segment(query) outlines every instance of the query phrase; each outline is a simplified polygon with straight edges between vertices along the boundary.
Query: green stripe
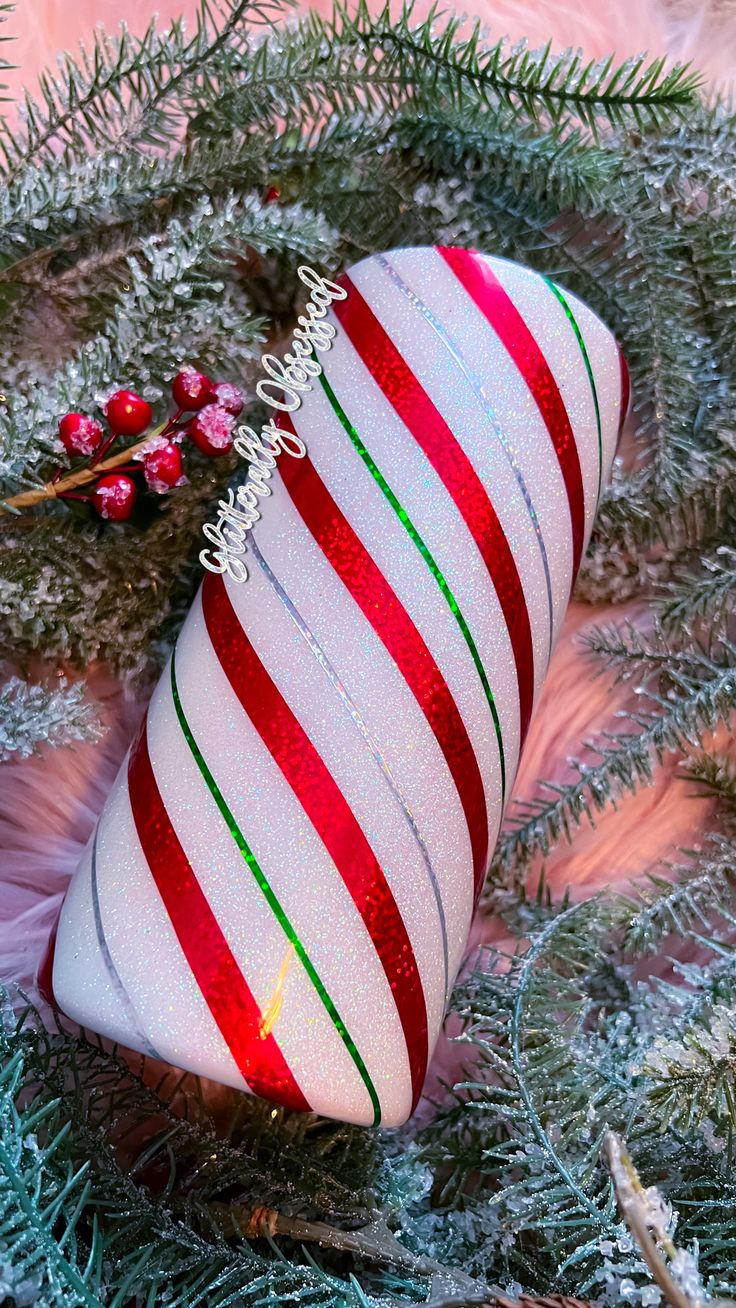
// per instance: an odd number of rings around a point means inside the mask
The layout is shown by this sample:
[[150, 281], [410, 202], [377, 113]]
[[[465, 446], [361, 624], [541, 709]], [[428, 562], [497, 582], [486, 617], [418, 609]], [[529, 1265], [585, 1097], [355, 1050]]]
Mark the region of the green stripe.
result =
[[474, 661], [492, 716], [499, 749], [502, 798], [505, 801], [506, 781], [505, 757], [500, 723], [494, 697], [476, 646], [465, 619], [452, 592], [431, 552], [366, 448], [341, 406], [323, 371], [320, 375], [321, 383], [333, 410], [360, 456], [430, 570], [455, 618]]
[[176, 680], [174, 654], [171, 656], [171, 682], [173, 699], [179, 723], [193, 756], [211, 794], [214, 799], [239, 850], [319, 996], [362, 1079], [370, 1098], [374, 1113], [374, 1126], [379, 1125], [381, 1120], [380, 1102], [373, 1083], [362, 1059], [348, 1031], [296, 932], [242, 833], [201, 753], [182, 708]]
[[545, 277], [544, 280], [562, 306], [572, 327], [580, 348], [590, 383], [596, 416], [599, 455], [597, 500], [600, 501], [603, 462], [602, 435], [600, 412], [596, 386], [591, 363], [582, 333], [570, 306], [560, 288], [550, 279]]

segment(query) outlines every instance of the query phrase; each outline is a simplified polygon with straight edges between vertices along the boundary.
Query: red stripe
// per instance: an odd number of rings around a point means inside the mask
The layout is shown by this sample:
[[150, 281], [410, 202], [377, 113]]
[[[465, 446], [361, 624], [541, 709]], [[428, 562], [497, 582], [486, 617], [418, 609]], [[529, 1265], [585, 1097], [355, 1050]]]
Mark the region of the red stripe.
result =
[[43, 999], [52, 1007], [57, 1008], [53, 987], [53, 972], [59, 923], [61, 915], [61, 908], [58, 909], [36, 977], [36, 986]]
[[431, 463], [459, 511], [479, 550], [498, 596], [513, 648], [519, 692], [521, 742], [525, 738], [533, 705], [534, 685], [532, 636], [525, 595], [513, 555], [495, 510], [476, 471], [450, 428], [355, 285], [345, 274], [339, 281], [350, 292], [345, 300], [334, 302], [332, 309], [377, 384]]
[[562, 396], [542, 350], [508, 294], [486, 261], [471, 251], [447, 247], [436, 247], [475, 304], [497, 334], [528, 386], [544, 421], [556, 453], [565, 484], [571, 517], [573, 556], [573, 577], [577, 574], [584, 542], [585, 516], [583, 484], [576, 442]]
[[421, 980], [409, 937], [385, 875], [350, 807], [322, 759], [262, 663], [239, 622], [221, 576], [207, 572], [202, 589], [203, 612], [213, 648], [241, 704], [290, 786], [331, 856], [370, 935], [392, 991], [406, 1042], [410, 1066], [414, 1108], [418, 1101], [427, 1068], [428, 1048], [427, 1014]]
[[[300, 460], [283, 459], [280, 464], [282, 478], [299, 512], [315, 539], [397, 665], [432, 729], [447, 762], [461, 801], [470, 834], [476, 891], [483, 885], [488, 851], [488, 819], [483, 785], [477, 761], [463, 721], [450, 691], [431, 653], [408, 614], [335, 502], [308, 457]], [[289, 431], [294, 431], [291, 420], [284, 416], [281, 424]]]
[[256, 1094], [294, 1109], [311, 1111], [272, 1034], [261, 1036], [262, 1014], [240, 970], [174, 830], [160, 794], [149, 755], [146, 721], [131, 754], [128, 772], [128, 786], [135, 824], [145, 857], [188, 964], [240, 1072]]

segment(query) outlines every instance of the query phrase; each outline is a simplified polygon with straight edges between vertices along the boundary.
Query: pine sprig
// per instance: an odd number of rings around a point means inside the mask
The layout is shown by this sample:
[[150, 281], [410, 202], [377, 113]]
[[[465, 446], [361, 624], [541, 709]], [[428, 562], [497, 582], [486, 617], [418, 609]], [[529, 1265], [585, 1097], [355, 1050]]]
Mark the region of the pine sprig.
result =
[[[712, 1128], [732, 1131], [736, 1123], [736, 1014], [733, 1007], [736, 994], [736, 964], [732, 951], [724, 949], [720, 962], [707, 977], [695, 965], [680, 965], [684, 986], [663, 986], [670, 1009], [670, 1023], [666, 1032], [655, 1035], [642, 1060], [633, 1070], [648, 1077], [647, 1093], [654, 1109], [679, 1131], [686, 1132], [693, 1128], [702, 1129], [705, 1119], [710, 1118]], [[688, 981], [695, 987], [691, 992], [687, 988]]]
[[[80, 1267], [73, 1255], [67, 1254], [89, 1195], [88, 1163], [63, 1165], [63, 1146], [69, 1132], [69, 1123], [58, 1127], [59, 1105], [52, 1100], [20, 1114], [16, 1103], [24, 1077], [23, 1051], [18, 1048], [0, 1069], [0, 1223], [6, 1266], [3, 1277], [13, 1277], [3, 1288], [18, 1302], [31, 1302], [63, 1308], [99, 1308], [100, 1301], [94, 1292], [94, 1282], [100, 1283], [100, 1250], [95, 1231], [85, 1267]], [[43, 1140], [43, 1149], [39, 1149], [38, 1136]]]
[[668, 864], [658, 873], [650, 873], [646, 884], [638, 888], [640, 906], [627, 924], [624, 945], [640, 954], [658, 949], [666, 936], [683, 937], [692, 932], [706, 932], [717, 918], [727, 916], [731, 921], [736, 904], [736, 847], [731, 839], [712, 832], [698, 851], [692, 852], [686, 863]]
[[725, 544], [721, 544], [713, 557], [703, 556], [699, 559], [700, 566], [697, 570], [678, 574], [672, 579], [662, 603], [662, 621], [669, 629], [676, 629], [684, 621], [708, 623], [712, 628], [723, 629], [732, 615], [736, 604], [736, 550]]
[[716, 755], [705, 752], [696, 758], [688, 761], [683, 770], [685, 775], [696, 783], [696, 794], [705, 795], [716, 800], [722, 820], [729, 828], [736, 819], [736, 764], [726, 756]]
[[313, 24], [332, 45], [350, 38], [357, 47], [376, 39], [390, 68], [397, 61], [402, 82], [410, 84], [420, 63], [428, 66], [447, 89], [457, 109], [464, 108], [466, 95], [472, 102], [479, 95], [488, 107], [499, 105], [537, 119], [546, 116], [553, 121], [572, 112], [591, 129], [599, 117], [606, 117], [613, 125], [630, 113], [639, 122], [647, 112], [679, 113], [692, 99], [700, 79], [679, 64], [664, 75], [664, 60], [657, 60], [647, 66], [643, 56], [614, 67], [612, 59], [585, 63], [579, 52], [553, 56], [550, 45], [537, 52], [529, 52], [524, 42], [509, 49], [503, 40], [488, 48], [483, 45], [481, 23], [476, 23], [467, 37], [462, 35], [463, 20], [453, 18], [444, 24], [440, 35], [434, 31], [439, 11], [435, 5], [424, 23], [411, 27], [411, 8], [405, 7], [397, 22], [388, 6], [373, 20], [365, 3], [361, 3], [351, 19], [349, 10], [338, 5], [333, 19], [323, 24], [316, 17]]
[[614, 153], [584, 141], [581, 130], [559, 125], [543, 133], [533, 126], [521, 130], [511, 115], [481, 113], [450, 111], [434, 114], [430, 111], [401, 117], [396, 124], [396, 138], [403, 148], [419, 152], [438, 177], [453, 168], [495, 179], [507, 181], [520, 193], [530, 191], [536, 200], [550, 199], [562, 208], [567, 206], [583, 211], [593, 211], [614, 179], [616, 166]]
[[93, 741], [99, 739], [103, 732], [93, 705], [84, 700], [85, 688], [81, 682], [69, 686], [62, 676], [54, 687], [27, 683], [14, 675], [0, 689], [0, 763], [14, 757], [25, 758], [38, 751], [41, 745], [68, 745], [75, 741]]
[[[229, 195], [216, 205], [207, 197], [201, 198], [184, 220], [172, 220], [166, 233], [143, 238], [136, 252], [125, 246], [115, 260], [128, 279], [112, 286], [103, 331], [85, 342], [51, 380], [41, 398], [33, 386], [8, 413], [0, 413], [0, 473], [8, 492], [41, 483], [33, 465], [46, 459], [51, 451], [62, 463], [66, 460], [53, 431], [59, 416], [70, 409], [85, 408], [115, 386], [115, 379], [126, 375], [152, 399], [159, 398], [164, 383], [188, 357], [216, 364], [229, 340], [231, 360], [243, 363], [254, 359], [264, 320], [230, 305], [223, 281], [235, 253], [246, 244], [264, 254], [295, 259], [319, 249], [327, 256], [331, 234], [325, 223], [295, 205], [286, 222], [253, 196]], [[87, 274], [94, 278], [98, 270], [94, 260]], [[3, 460], [3, 451], [12, 451], [12, 462]], [[213, 311], [209, 297], [220, 301]], [[77, 266], [77, 278], [88, 271]]]
[[[15, 7], [13, 3], [0, 3], [0, 24], [7, 22]], [[0, 75], [5, 71], [10, 69], [14, 66], [5, 58], [3, 54], [0, 54]], [[1, 93], [8, 90], [7, 83], [0, 82], [0, 102], [7, 101], [9, 97]], [[0, 43], [3, 44], [13, 39], [8, 35], [0, 35]]]
[[101, 31], [77, 61], [65, 53], [61, 66], [61, 77], [41, 74], [39, 100], [26, 93], [21, 111], [26, 131], [19, 133], [5, 121], [0, 139], [0, 148], [5, 158], [5, 184], [16, 178], [27, 164], [53, 160], [60, 145], [67, 159], [84, 158], [89, 150], [122, 146], [121, 132], [125, 131], [127, 144], [165, 145], [175, 130], [176, 118], [167, 107], [190, 79], [204, 76], [207, 64], [225, 49], [230, 38], [238, 34], [247, 13], [250, 22], [262, 22], [283, 9], [264, 0], [204, 0], [196, 16], [194, 35], [188, 39], [182, 19], [175, 22], [167, 32], [160, 34], [154, 20], [140, 39], [125, 30], [115, 39]]
[[436, 5], [423, 22], [416, 22], [410, 5], [395, 14], [388, 5], [375, 15], [363, 0], [355, 6], [337, 4], [330, 18], [311, 13], [283, 31], [277, 44], [264, 43], [239, 55], [241, 76], [211, 110], [208, 89], [193, 88], [190, 109], [194, 129], [210, 133], [224, 130], [227, 122], [253, 122], [276, 106], [284, 114], [302, 104], [304, 114], [356, 113], [368, 110], [396, 112], [407, 101], [420, 109], [433, 100], [460, 114], [478, 108], [556, 125], [571, 117], [594, 133], [600, 120], [612, 126], [630, 122], [640, 126], [675, 119], [693, 104], [700, 78], [679, 64], [666, 72], [662, 59], [647, 65], [644, 56], [615, 66], [612, 60], [584, 63], [578, 51], [554, 55], [549, 47], [530, 53], [524, 43], [509, 48], [503, 39], [489, 46], [484, 42], [480, 23], [474, 24], [466, 36], [462, 19], [444, 17], [441, 25]]
[[520, 815], [501, 838], [493, 861], [496, 872], [501, 875], [513, 867], [521, 870], [538, 851], [545, 855], [560, 838], [571, 842], [575, 830], [586, 820], [594, 824], [596, 814], [653, 779], [655, 763], [661, 763], [667, 753], [680, 753], [698, 745], [704, 732], [712, 730], [719, 721], [727, 721], [736, 706], [736, 665], [730, 660], [724, 666], [694, 652], [688, 669], [667, 667], [673, 684], [666, 698], [649, 691], [648, 696], [655, 708], [623, 713], [638, 730], [603, 733], [600, 739], [586, 742], [586, 749], [596, 762], [571, 761], [576, 777], [569, 783], [546, 781], [540, 785], [541, 796], [517, 804]]
[[454, 41], [461, 57], [453, 71], [459, 102], [465, 77], [470, 77], [489, 101], [492, 92], [505, 107], [537, 120], [547, 116], [553, 123], [571, 112], [593, 132], [599, 118], [606, 118], [610, 125], [619, 125], [630, 115], [637, 125], [643, 125], [648, 114], [655, 118], [660, 111], [678, 113], [686, 106], [701, 80], [679, 64], [664, 75], [665, 60], [657, 60], [647, 66], [644, 55], [615, 67], [612, 58], [584, 63], [580, 51], [554, 55], [549, 45], [536, 52], [529, 52], [524, 42], [508, 50], [502, 41], [490, 51], [479, 50], [480, 25], [466, 42], [457, 43], [455, 29], [447, 33], [446, 42]]

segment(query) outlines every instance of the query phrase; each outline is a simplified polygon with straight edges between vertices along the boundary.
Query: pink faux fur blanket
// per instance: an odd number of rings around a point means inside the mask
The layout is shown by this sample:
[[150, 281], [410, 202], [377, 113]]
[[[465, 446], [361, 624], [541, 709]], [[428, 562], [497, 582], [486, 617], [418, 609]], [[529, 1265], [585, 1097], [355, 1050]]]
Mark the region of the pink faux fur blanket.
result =
[[[126, 698], [103, 668], [94, 668], [89, 677], [90, 694], [98, 700], [110, 729], [99, 745], [45, 751], [42, 756], [0, 767], [0, 978], [17, 982], [33, 995], [33, 977], [68, 880], [88, 839], [143, 706]], [[643, 49], [691, 59], [716, 83], [722, 83], [733, 67], [736, 26], [719, 4], [667, 4], [662, 0], [624, 0], [618, 5], [586, 5], [580, 0], [526, 0], [473, 0], [468, 9], [488, 20], [494, 33], [508, 32], [514, 39], [526, 34], [533, 45], [551, 38], [557, 46], [581, 45], [590, 56], [633, 54]], [[547, 860], [545, 876], [554, 893], [583, 896], [641, 873], [681, 845], [692, 845], [708, 816], [708, 801], [689, 798], [672, 760], [659, 769], [655, 783], [601, 816], [595, 829], [585, 826], [575, 840], [574, 851], [563, 845]], [[576, 604], [572, 605], [535, 715], [514, 794], [531, 795], [537, 778], [561, 778], [569, 774], [568, 757], [580, 751], [580, 742], [611, 726], [623, 696], [583, 653], [577, 637], [585, 625], [627, 616], [636, 621], [636, 612], [595, 611]], [[99, 19], [113, 28], [120, 10], [115, 0], [36, 0], [35, 5], [19, 7], [5, 30], [19, 38], [11, 53], [22, 68], [8, 77], [16, 95], [23, 80], [31, 86], [38, 71], [62, 44], [71, 47]], [[147, 0], [133, 0], [127, 11], [130, 25], [140, 31], [151, 16]], [[472, 943], [493, 939], [498, 928], [492, 919], [477, 918]], [[160, 0], [161, 19], [194, 7], [190, 0]], [[530, 874], [535, 881], [541, 869], [537, 864]]]

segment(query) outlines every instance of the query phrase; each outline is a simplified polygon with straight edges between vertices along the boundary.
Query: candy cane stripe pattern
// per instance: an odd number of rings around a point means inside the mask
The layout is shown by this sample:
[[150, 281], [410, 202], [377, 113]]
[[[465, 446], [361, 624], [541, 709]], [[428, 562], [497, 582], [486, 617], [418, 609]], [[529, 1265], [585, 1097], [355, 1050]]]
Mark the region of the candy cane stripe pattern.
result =
[[246, 581], [207, 573], [65, 899], [52, 963], [54, 998], [69, 1016], [125, 1045], [287, 1107], [370, 1126], [401, 1124], [416, 1107], [486, 874], [528, 726], [611, 465], [628, 399], [628, 376], [617, 343], [605, 325], [568, 290], [522, 267], [478, 253], [442, 247], [393, 250], [351, 267], [323, 322], [336, 332], [328, 351], [315, 350], [310, 389], [275, 417], [292, 453], [281, 453], [245, 554]]

